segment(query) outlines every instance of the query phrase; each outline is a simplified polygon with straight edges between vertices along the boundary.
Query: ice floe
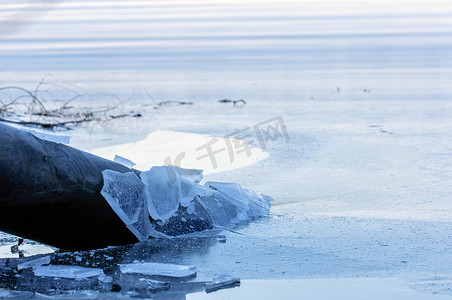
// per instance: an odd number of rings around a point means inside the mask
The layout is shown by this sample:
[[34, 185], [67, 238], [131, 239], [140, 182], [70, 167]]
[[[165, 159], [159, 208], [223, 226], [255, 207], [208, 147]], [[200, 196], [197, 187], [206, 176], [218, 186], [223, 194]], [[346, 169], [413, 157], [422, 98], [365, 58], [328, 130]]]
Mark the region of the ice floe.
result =
[[64, 278], [73, 279], [81, 279], [99, 276], [103, 276], [104, 274], [102, 269], [92, 268], [87, 268], [75, 266], [57, 265], [50, 265], [48, 266], [42, 266], [36, 267], [33, 271], [35, 276], [48, 277]]
[[192, 276], [196, 275], [196, 267], [190, 266], [172, 264], [156, 263], [147, 262], [144, 263], [121, 264], [120, 267], [121, 272], [127, 274], [139, 274], [153, 276], [160, 276], [180, 278]]

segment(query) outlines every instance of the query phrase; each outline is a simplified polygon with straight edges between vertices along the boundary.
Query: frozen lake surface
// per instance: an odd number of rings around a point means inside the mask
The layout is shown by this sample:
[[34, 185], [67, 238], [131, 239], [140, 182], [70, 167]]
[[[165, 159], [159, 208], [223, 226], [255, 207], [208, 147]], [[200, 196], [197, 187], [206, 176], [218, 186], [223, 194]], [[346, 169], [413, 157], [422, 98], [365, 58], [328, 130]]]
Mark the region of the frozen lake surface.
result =
[[[115, 263], [129, 263], [135, 260], [197, 266], [199, 280], [212, 279], [215, 274], [227, 274], [244, 280], [241, 288], [204, 295], [214, 299], [222, 294], [256, 289], [255, 285], [294, 288], [290, 280], [312, 279], [312, 285], [337, 286], [339, 295], [359, 286], [402, 298], [452, 297], [452, 6], [446, 1], [352, 1], [67, 1], [63, 2], [23, 1], [0, 4], [0, 86], [21, 86], [32, 90], [46, 74], [83, 88], [94, 105], [105, 100], [96, 98], [95, 92], [109, 92], [124, 100], [121, 110], [138, 112], [143, 116], [83, 124], [70, 132], [72, 146], [91, 152], [124, 149], [124, 145], [150, 145], [149, 135], [162, 142], [162, 131], [175, 138], [166, 142], [172, 162], [182, 151], [188, 155], [181, 160], [204, 167], [213, 161], [193, 157], [210, 136], [242, 138], [266, 149], [251, 162], [246, 152], [231, 151], [221, 139], [212, 147], [225, 150], [205, 180], [235, 182], [273, 197], [271, 216], [222, 234], [225, 238], [213, 238], [158, 241], [133, 246]], [[0, 235], [0, 257], [18, 257], [8, 249], [17, 239], [7, 235]], [[46, 253], [53, 250], [26, 242], [23, 254]], [[164, 160], [165, 147], [150, 148], [150, 162]], [[168, 100], [192, 101], [192, 105], [170, 105], [154, 109], [155, 102]], [[246, 106], [217, 102], [226, 99], [246, 99]], [[311, 291], [310, 296], [326, 297], [328, 291]], [[400, 292], [399, 286], [406, 286], [406, 292]]]

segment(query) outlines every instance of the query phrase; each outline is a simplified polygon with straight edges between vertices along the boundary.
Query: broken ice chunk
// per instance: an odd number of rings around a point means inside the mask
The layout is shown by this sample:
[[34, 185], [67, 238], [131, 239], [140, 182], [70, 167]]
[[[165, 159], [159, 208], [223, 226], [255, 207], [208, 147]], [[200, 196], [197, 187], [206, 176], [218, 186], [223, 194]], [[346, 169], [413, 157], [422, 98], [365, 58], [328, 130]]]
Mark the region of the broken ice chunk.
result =
[[113, 209], [127, 226], [136, 222], [138, 219], [139, 214], [142, 208], [140, 204], [143, 200], [143, 185], [135, 173], [132, 172], [128, 173], [122, 173], [110, 170], [104, 170], [103, 173], [104, 181], [104, 185], [101, 193]]
[[231, 203], [237, 208], [237, 218], [242, 221], [249, 220], [268, 215], [270, 211], [271, 204], [270, 203], [273, 199], [270, 197], [250, 190], [244, 189], [239, 185], [235, 183], [209, 182], [205, 182], [205, 186], [218, 191], [223, 199], [223, 202]]
[[149, 218], [144, 191], [145, 187], [139, 178], [134, 172], [122, 173], [110, 170], [103, 170], [104, 184], [101, 193], [112, 208], [125, 224], [130, 231], [136, 236], [139, 241], [147, 240], [152, 229]]
[[42, 292], [44, 293], [35, 292], [34, 297], [26, 298], [25, 297], [22, 299], [58, 299], [83, 300], [100, 299], [100, 291], [86, 290], [78, 290], [82, 288], [82, 287], [74, 285], [72, 289], [65, 289], [72, 284], [66, 283], [61, 286], [50, 286], [48, 290]]
[[242, 189], [239, 184], [228, 183], [206, 182], [203, 189], [210, 192], [203, 194], [197, 194], [187, 207], [187, 213], [193, 214], [197, 214], [196, 204], [201, 205], [207, 212], [211, 220], [213, 225], [219, 227], [230, 226], [264, 216], [268, 216], [270, 209], [270, 204], [271, 198], [248, 190]]
[[[220, 193], [216, 192], [209, 196], [198, 196], [194, 199], [193, 203], [199, 203], [208, 213], [212, 221], [213, 225], [218, 226], [224, 226], [236, 224], [245, 218], [247, 208], [235, 205], [236, 204], [223, 197]], [[189, 208], [191, 211], [191, 206]], [[196, 213], [196, 209], [194, 212]]]
[[158, 224], [158, 222], [152, 222], [155, 230], [156, 231], [166, 235], [167, 237], [174, 236], [183, 235], [206, 230], [213, 229], [211, 219], [207, 211], [198, 202], [193, 202], [188, 208], [181, 206], [174, 216], [173, 216], [164, 224]]
[[[148, 285], [147, 286], [146, 289], [151, 292], [156, 292], [164, 290], [168, 290], [171, 286], [170, 283], [162, 281], [155, 280], [146, 278], [140, 278], [139, 281], [144, 282]], [[135, 282], [135, 286], [137, 285]]]
[[99, 275], [98, 280], [103, 283], [111, 283], [113, 282], [113, 278], [111, 276], [103, 275]]
[[202, 186], [194, 182], [188, 180], [184, 178], [181, 178], [181, 195], [182, 193], [181, 205], [185, 207], [188, 207], [193, 200], [195, 196], [207, 196], [211, 195], [214, 191], [210, 188]]
[[35, 269], [36, 267], [50, 263], [50, 256], [46, 256], [38, 258], [19, 264], [17, 267], [19, 271], [24, 269], [31, 268]]
[[269, 215], [271, 197], [241, 188], [239, 184], [228, 183], [208, 182], [201, 186], [196, 181], [202, 179], [202, 170], [188, 170], [172, 166], [152, 167], [149, 171], [140, 173], [139, 178], [134, 172], [124, 173], [108, 170], [104, 170], [104, 186], [101, 192], [110, 205], [133, 234], [141, 241], [145, 240], [150, 236], [159, 238], [187, 234], [208, 229], [228, 227], [260, 217]]
[[132, 168], [137, 164], [134, 163], [130, 160], [126, 158], [122, 157], [118, 155], [115, 155], [114, 160], [116, 162], [128, 168]]
[[39, 266], [34, 269], [34, 273], [36, 276], [47, 277], [52, 277], [74, 279], [81, 279], [93, 277], [98, 276], [104, 276], [103, 270], [95, 268], [87, 268], [75, 266], [59, 265], [51, 265], [49, 266]]
[[0, 290], [0, 298], [4, 299], [5, 298], [9, 298], [10, 294], [11, 294], [10, 291], [4, 290]]
[[175, 172], [179, 173], [179, 175], [183, 178], [192, 182], [197, 183], [201, 182], [203, 178], [203, 170], [195, 169], [187, 169], [181, 168], [177, 166], [170, 166], [173, 167]]
[[149, 214], [146, 208], [145, 202], [144, 204], [143, 202], [141, 211], [138, 220], [134, 223], [126, 226], [137, 238], [140, 241], [144, 241], [148, 239], [152, 234], [151, 234], [153, 230], [149, 218]]
[[209, 293], [228, 288], [236, 287], [240, 286], [240, 279], [226, 275], [215, 275], [212, 282], [206, 284], [205, 289], [206, 293]]
[[160, 276], [180, 278], [189, 277], [196, 275], [196, 267], [192, 266], [178, 265], [172, 264], [156, 263], [152, 263], [148, 262], [146, 263], [120, 264], [120, 269], [122, 273], [127, 274], [139, 274], [151, 276]]
[[145, 192], [149, 214], [155, 220], [159, 220], [164, 223], [178, 210], [181, 199], [181, 177], [179, 173], [175, 171], [174, 166], [161, 166], [157, 167], [152, 167], [149, 171], [143, 172], [140, 175], [142, 182], [146, 185]]

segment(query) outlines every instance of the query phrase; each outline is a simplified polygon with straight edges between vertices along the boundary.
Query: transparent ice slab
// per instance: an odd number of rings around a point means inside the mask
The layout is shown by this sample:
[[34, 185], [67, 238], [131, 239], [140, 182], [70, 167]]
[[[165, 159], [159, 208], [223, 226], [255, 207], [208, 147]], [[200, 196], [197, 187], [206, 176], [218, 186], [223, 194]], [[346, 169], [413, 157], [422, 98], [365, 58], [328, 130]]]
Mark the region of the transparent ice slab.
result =
[[121, 272], [125, 274], [139, 274], [153, 276], [160, 276], [180, 278], [192, 276], [196, 275], [196, 267], [190, 266], [172, 264], [156, 263], [147, 262], [144, 263], [121, 264], [120, 267]]
[[269, 215], [271, 198], [256, 192], [244, 189], [234, 183], [207, 182], [203, 186], [198, 183], [202, 178], [202, 170], [189, 170], [171, 166], [152, 167], [149, 171], [141, 172], [139, 176], [132, 172], [128, 173], [121, 173], [110, 170], [104, 170], [104, 186], [101, 192], [110, 205], [127, 226], [137, 237], [141, 241], [146, 239], [150, 236], [157, 237], [163, 237], [183, 235], [218, 227], [229, 227], [261, 217]]
[[110, 170], [103, 171], [104, 183], [101, 193], [115, 212], [121, 219], [127, 227], [137, 238], [140, 241], [147, 240], [152, 230], [149, 220], [149, 214], [146, 205], [146, 198], [144, 194], [144, 185], [136, 174], [132, 172], [126, 173], [122, 173]]
[[102, 269], [92, 268], [87, 268], [75, 266], [57, 265], [51, 265], [49, 266], [40, 266], [36, 267], [33, 271], [35, 276], [48, 277], [64, 278], [71, 279], [82, 279], [99, 276], [103, 276], [104, 274]]
[[140, 175], [142, 181], [146, 187], [144, 191], [147, 201], [147, 205], [150, 216], [155, 220], [159, 220], [164, 223], [178, 210], [181, 199], [181, 178], [180, 173], [175, 170], [171, 165], [166, 167], [152, 167], [149, 171], [143, 172]]

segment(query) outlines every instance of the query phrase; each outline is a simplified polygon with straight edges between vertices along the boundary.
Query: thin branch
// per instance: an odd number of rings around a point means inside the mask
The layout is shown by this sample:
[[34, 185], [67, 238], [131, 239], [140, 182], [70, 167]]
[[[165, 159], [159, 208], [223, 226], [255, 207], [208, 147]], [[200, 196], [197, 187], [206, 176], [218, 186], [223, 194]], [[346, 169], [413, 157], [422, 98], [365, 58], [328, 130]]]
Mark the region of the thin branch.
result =
[[151, 96], [146, 88], [145, 87], [145, 91], [148, 97], [153, 101], [156, 106], [159, 106], [159, 103]]
[[76, 120], [61, 122], [54, 123], [50, 123], [34, 121], [20, 121], [4, 119], [5, 118], [0, 118], [0, 121], [10, 123], [24, 125], [28, 125], [39, 126], [45, 128], [52, 129], [56, 127], [61, 127], [68, 128], [65, 126], [71, 124], [75, 125], [80, 123], [92, 121], [94, 119], [88, 118], [87, 118]]
[[193, 103], [194, 102], [178, 101], [163, 101], [161, 102], [160, 102], [156, 105], [160, 106], [169, 104], [173, 104], [174, 102], [174, 104], [187, 105], [192, 105]]
[[35, 101], [40, 105], [44, 112], [45, 114], [47, 111], [45, 107], [39, 99], [31, 92], [23, 88], [14, 86], [10, 86], [6, 87], [1, 87], [0, 90], [12, 89], [16, 89], [21, 91], [31, 96], [34, 102]]
[[227, 99], [221, 99], [223, 100], [218, 100], [218, 102], [223, 103], [233, 103], [233, 106], [236, 106], [238, 102], [239, 103], [243, 103], [241, 104], [244, 105], [246, 104], [246, 101], [242, 99], [235, 100]]

